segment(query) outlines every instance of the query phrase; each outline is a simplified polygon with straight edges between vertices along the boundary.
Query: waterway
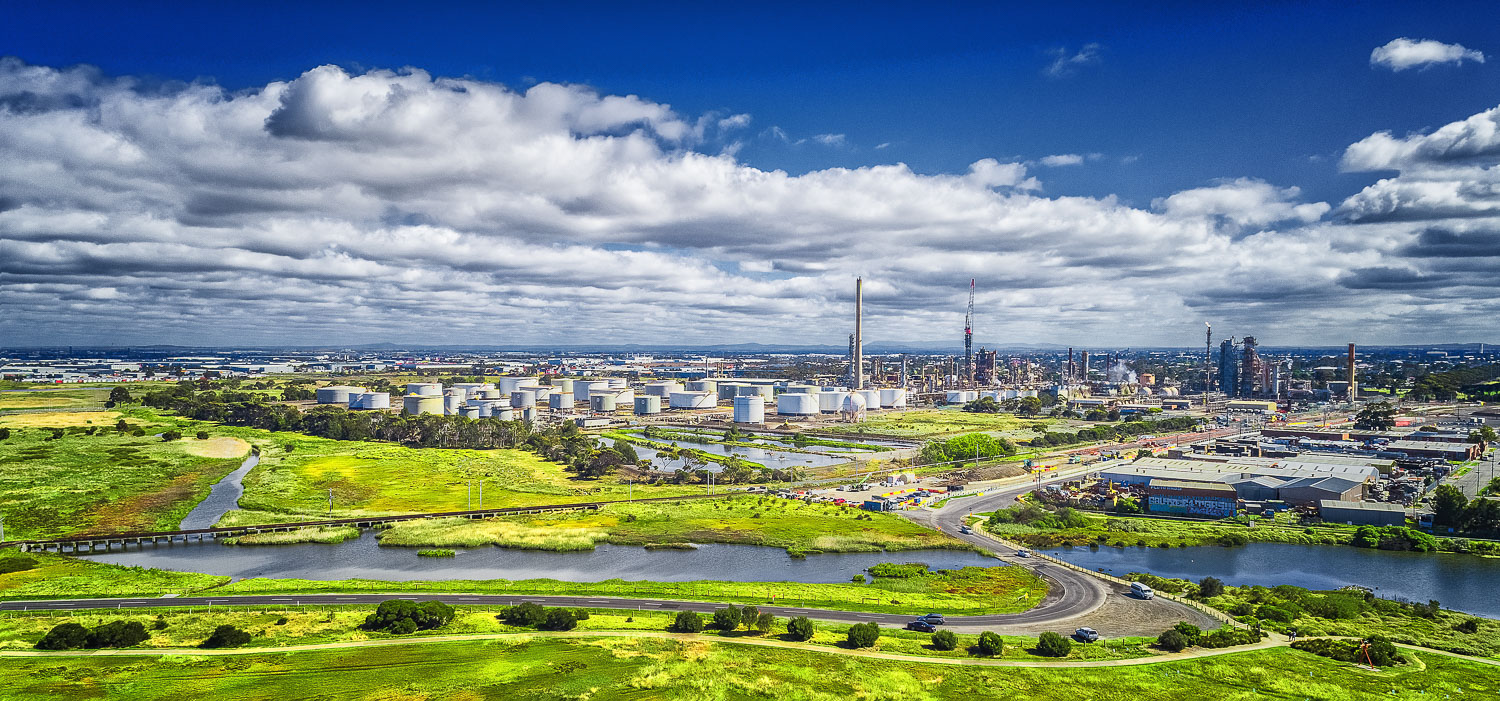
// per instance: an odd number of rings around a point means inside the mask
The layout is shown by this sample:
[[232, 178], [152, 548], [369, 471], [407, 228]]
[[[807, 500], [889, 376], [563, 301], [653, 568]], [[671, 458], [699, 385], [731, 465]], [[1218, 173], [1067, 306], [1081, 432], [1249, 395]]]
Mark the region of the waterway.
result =
[[1078, 565], [1120, 576], [1130, 572], [1148, 572], [1159, 576], [1197, 581], [1211, 575], [1231, 585], [1292, 585], [1325, 591], [1353, 584], [1372, 588], [1378, 596], [1424, 602], [1435, 599], [1448, 608], [1500, 619], [1500, 599], [1495, 590], [1500, 580], [1500, 559], [1454, 554], [1396, 552], [1336, 546], [1315, 546], [1269, 543], [1253, 543], [1245, 546], [1231, 547], [1148, 548], [1140, 547], [1061, 548], [1042, 552]]
[[237, 508], [238, 500], [243, 493], [242, 480], [258, 463], [259, 455], [253, 453], [243, 461], [241, 466], [212, 486], [211, 493], [190, 512], [183, 519], [178, 528], [184, 530], [192, 530], [212, 527], [227, 511]]
[[846, 582], [869, 567], [880, 562], [923, 562], [936, 569], [1000, 565], [999, 560], [971, 551], [941, 550], [810, 555], [804, 559], [791, 558], [783, 549], [762, 546], [706, 544], [691, 550], [649, 550], [636, 546], [599, 545], [594, 551], [574, 552], [535, 551], [488, 547], [458, 550], [455, 558], [418, 557], [416, 548], [379, 547], [374, 531], [366, 531], [360, 538], [339, 544], [305, 544], [270, 546], [228, 546], [212, 542], [148, 546], [82, 556], [99, 562], [247, 578], [256, 577], [331, 580], [358, 578], [393, 581], [475, 579], [520, 579], [543, 578], [590, 583], [611, 579], [665, 581], [787, 581], [829, 583]]
[[[701, 442], [678, 439], [650, 439], [665, 443], [676, 443], [679, 447], [697, 449], [711, 454], [725, 456], [736, 455], [743, 459], [761, 464], [771, 469], [781, 469], [794, 467], [817, 468], [851, 462], [852, 457], [848, 455], [827, 455], [819, 453], [804, 453], [756, 447], [732, 446], [717, 443]], [[657, 470], [672, 471], [688, 466], [685, 458], [669, 458], [656, 449], [646, 446], [634, 445], [635, 450], [641, 458], [650, 460]], [[713, 471], [722, 470], [722, 464], [709, 463], [698, 468]]]

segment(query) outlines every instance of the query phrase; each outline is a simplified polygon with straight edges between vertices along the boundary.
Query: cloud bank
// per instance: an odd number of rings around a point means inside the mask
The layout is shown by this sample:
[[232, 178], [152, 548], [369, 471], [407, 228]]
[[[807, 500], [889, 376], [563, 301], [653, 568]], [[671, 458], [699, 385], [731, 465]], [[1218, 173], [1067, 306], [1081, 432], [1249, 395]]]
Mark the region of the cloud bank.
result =
[[203, 84], [148, 88], [86, 68], [59, 69], [0, 60], [0, 333], [11, 345], [73, 343], [308, 344], [391, 340], [406, 343], [843, 343], [855, 275], [866, 276], [867, 332], [872, 340], [959, 342], [967, 280], [979, 281], [976, 333], [981, 341], [1192, 345], [1205, 318], [1276, 342], [1399, 341], [1489, 332], [1497, 307], [1492, 263], [1500, 252], [1500, 190], [1494, 110], [1421, 136], [1376, 134], [1348, 148], [1344, 168], [1398, 172], [1335, 205], [1303, 201], [1299, 189], [1240, 177], [1173, 194], [1142, 210], [1108, 197], [1051, 197], [1025, 164], [979, 157], [961, 174], [919, 174], [901, 163], [790, 174], [704, 152], [715, 132], [748, 127], [750, 115], [688, 115], [640, 96], [602, 95], [584, 86], [542, 83], [521, 91], [479, 80], [436, 77], [416, 69], [359, 73], [322, 65], [292, 80], [234, 92]]
[[1460, 44], [1448, 44], [1428, 39], [1416, 40], [1400, 37], [1372, 50], [1370, 58], [1371, 67], [1385, 67], [1397, 72], [1412, 68], [1424, 68], [1441, 64], [1461, 65], [1466, 60], [1484, 64], [1485, 57], [1482, 52], [1468, 49]]

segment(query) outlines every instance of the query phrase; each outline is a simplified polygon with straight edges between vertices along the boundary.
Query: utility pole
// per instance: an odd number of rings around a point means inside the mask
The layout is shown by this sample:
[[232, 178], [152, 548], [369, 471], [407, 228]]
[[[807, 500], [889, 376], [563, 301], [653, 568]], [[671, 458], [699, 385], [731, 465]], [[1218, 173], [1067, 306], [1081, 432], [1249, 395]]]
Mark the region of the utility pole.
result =
[[328, 515], [331, 519], [331, 515], [333, 503], [333, 490], [330, 488], [328, 491]]
[[484, 480], [481, 480], [479, 484], [479, 508], [482, 509], [484, 508], [483, 503], [483, 488]]
[[4, 533], [4, 517], [0, 517], [0, 542], [5, 542]]
[[467, 483], [467, 510], [473, 510], [473, 484], [471, 479]]

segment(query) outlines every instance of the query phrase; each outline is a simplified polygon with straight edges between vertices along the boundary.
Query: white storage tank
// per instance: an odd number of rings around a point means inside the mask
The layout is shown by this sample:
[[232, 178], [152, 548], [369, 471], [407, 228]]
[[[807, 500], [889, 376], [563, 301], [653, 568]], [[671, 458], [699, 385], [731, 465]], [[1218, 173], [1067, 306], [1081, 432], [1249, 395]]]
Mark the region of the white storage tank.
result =
[[847, 393], [830, 391], [820, 393], [815, 395], [818, 401], [820, 411], [826, 413], [837, 412], [841, 410], [842, 403]]
[[414, 415], [425, 414], [433, 414], [442, 415], [444, 411], [444, 400], [443, 396], [423, 395], [410, 395], [403, 398], [403, 409], [406, 413]]
[[589, 397], [593, 392], [609, 390], [609, 385], [607, 381], [601, 380], [578, 380], [573, 383], [573, 393], [576, 401], [584, 402], [588, 401]]
[[465, 406], [460, 408], [459, 414], [468, 418], [480, 418], [480, 407]]
[[452, 387], [455, 389], [464, 389], [471, 397], [479, 391], [492, 386], [485, 383], [455, 383]]
[[529, 407], [520, 410], [520, 419], [527, 422], [535, 422], [538, 418], [538, 410], [534, 407]]
[[903, 388], [882, 388], [878, 390], [880, 401], [880, 406], [884, 408], [904, 408], [907, 404], [907, 391]]
[[683, 386], [679, 383], [671, 381], [662, 381], [647, 384], [644, 388], [644, 394], [662, 397], [669, 397], [674, 393], [684, 392]]
[[406, 395], [432, 396], [441, 396], [443, 393], [443, 386], [439, 383], [410, 383], [406, 385]]
[[539, 383], [538, 379], [534, 377], [500, 377], [497, 381], [497, 387], [504, 395], [509, 396], [518, 390], [530, 387], [537, 387]]
[[574, 380], [569, 378], [553, 378], [551, 381], [551, 386], [558, 392], [571, 394], [573, 391]]
[[821, 388], [813, 385], [795, 384], [797, 385], [789, 385], [785, 388], [784, 393], [797, 394], [815, 394], [820, 392]]
[[695, 392], [677, 391], [669, 394], [669, 407], [676, 409], [697, 409], [712, 408], [716, 406], [716, 396], [707, 392]]
[[523, 389], [514, 391], [510, 395], [512, 408], [517, 408], [521, 409], [535, 407], [536, 401], [536, 392]]
[[351, 409], [359, 409], [363, 410], [378, 409], [388, 409], [390, 406], [390, 397], [389, 393], [383, 392], [364, 392], [351, 395], [349, 405]]
[[615, 395], [610, 392], [596, 392], [590, 396], [590, 410], [594, 412], [612, 412], [616, 411], [618, 406]]
[[317, 404], [340, 404], [348, 406], [353, 395], [365, 393], [366, 389], [359, 387], [335, 385], [317, 388], [316, 393]]
[[492, 410], [492, 417], [502, 421], [516, 421], [514, 409], [497, 407]]
[[661, 397], [653, 395], [634, 396], [634, 413], [638, 415], [643, 415], [660, 414], [662, 407]]
[[777, 413], [783, 415], [807, 416], [816, 414], [820, 411], [817, 397], [811, 394], [799, 393], [782, 393], [777, 399]]
[[471, 396], [470, 389], [463, 387], [455, 386], [445, 390], [445, 396], [456, 396], [465, 401]]
[[738, 394], [738, 388], [745, 385], [744, 383], [730, 382], [721, 382], [716, 382], [716, 389], [717, 395], [720, 400], [730, 400]]
[[733, 403], [733, 423], [764, 424], [765, 399], [757, 395], [734, 396]]
[[978, 398], [977, 392], [970, 390], [948, 390], [945, 395], [947, 404], [963, 404], [974, 401]]
[[686, 382], [685, 387], [686, 391], [704, 392], [717, 393], [717, 382], [712, 380], [695, 380]]
[[880, 406], [880, 394], [878, 390], [874, 389], [863, 389], [858, 391], [865, 400], [865, 405], [867, 409], [878, 409]]
[[609, 388], [614, 389], [624, 389], [630, 384], [626, 378], [616, 377], [612, 377], [610, 378], [605, 378]]
[[499, 390], [492, 387], [488, 388], [480, 388], [477, 392], [471, 393], [471, 398], [476, 398], [494, 400], [501, 399], [502, 395]]
[[574, 395], [570, 392], [558, 392], [549, 396], [548, 401], [549, 408], [555, 411], [571, 409], [575, 402]]
[[774, 390], [772, 385], [763, 385], [745, 384], [737, 388], [738, 396], [760, 396], [768, 400], [772, 398]]
[[457, 394], [448, 394], [443, 397], [444, 407], [444, 413], [448, 415], [454, 415], [458, 414], [460, 409], [467, 403], [467, 398]]
[[851, 421], [862, 421], [865, 417], [866, 410], [867, 406], [865, 398], [860, 392], [854, 391], [845, 394], [840, 408], [840, 412], [844, 420]]

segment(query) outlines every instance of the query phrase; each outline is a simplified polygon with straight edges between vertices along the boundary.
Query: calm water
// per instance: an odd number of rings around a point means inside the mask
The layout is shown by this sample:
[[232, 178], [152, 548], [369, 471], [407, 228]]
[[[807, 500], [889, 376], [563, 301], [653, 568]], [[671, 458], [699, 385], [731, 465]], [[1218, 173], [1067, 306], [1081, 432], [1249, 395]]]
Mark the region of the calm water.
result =
[[209, 542], [135, 547], [83, 557], [101, 562], [232, 576], [239, 578], [260, 577], [335, 580], [353, 578], [384, 580], [519, 579], [542, 578], [586, 582], [611, 579], [669, 581], [715, 580], [750, 581], [846, 582], [869, 566], [882, 562], [923, 562], [934, 568], [999, 565], [998, 560], [969, 551], [930, 550], [889, 553], [822, 554], [794, 560], [781, 549], [758, 546], [709, 544], [693, 550], [647, 550], [641, 547], [600, 545], [595, 551], [564, 553], [486, 547], [460, 550], [455, 558], [418, 557], [416, 548], [379, 548], [374, 533], [366, 531], [359, 539], [335, 545], [227, 546]]
[[212, 527], [229, 510], [237, 508], [238, 500], [243, 493], [242, 480], [258, 463], [259, 455], [253, 454], [244, 460], [241, 466], [214, 485], [209, 496], [197, 505], [183, 520], [178, 527], [183, 530], [192, 530]]
[[[744, 459], [761, 464], [773, 469], [795, 467], [822, 467], [850, 462], [851, 457], [808, 453], [799, 453], [782, 450], [736, 446], [680, 440], [661, 442], [676, 443], [681, 447], [697, 449], [713, 454], [725, 456], [737, 455]], [[670, 459], [663, 456], [654, 448], [636, 445], [635, 450], [640, 457], [651, 460], [658, 469], [671, 471], [686, 466], [683, 459]], [[701, 467], [714, 471], [722, 470], [722, 465], [715, 462]]]
[[1483, 558], [1466, 555], [1405, 553], [1334, 546], [1313, 546], [1267, 543], [1254, 543], [1239, 547], [1141, 548], [1137, 547], [1063, 548], [1043, 552], [1079, 565], [1117, 575], [1133, 572], [1147, 572], [1164, 577], [1198, 580], [1211, 575], [1233, 585], [1269, 585], [1288, 584], [1313, 589], [1334, 589], [1348, 585], [1370, 586], [1382, 598], [1403, 598], [1415, 601], [1438, 600], [1444, 607], [1500, 619], [1500, 558]]

